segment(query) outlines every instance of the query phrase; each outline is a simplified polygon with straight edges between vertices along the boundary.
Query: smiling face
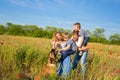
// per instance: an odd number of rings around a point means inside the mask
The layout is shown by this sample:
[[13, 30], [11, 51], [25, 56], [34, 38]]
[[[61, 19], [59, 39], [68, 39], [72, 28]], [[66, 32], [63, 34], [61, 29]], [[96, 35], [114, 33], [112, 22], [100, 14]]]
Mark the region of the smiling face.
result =
[[76, 41], [77, 41], [79, 37], [78, 37], [77, 33], [76, 35], [73, 35], [73, 40]]
[[64, 35], [63, 37], [62, 33], [58, 33], [57, 32], [56, 37], [58, 40], [59, 41], [63, 41], [64, 39]]
[[67, 41], [69, 40], [69, 35], [64, 35], [64, 40]]
[[75, 31], [79, 31], [80, 29], [79, 25], [74, 25], [74, 29]]
[[77, 41], [79, 37], [78, 32], [74, 31], [72, 34], [73, 40], [76, 41]]
[[74, 31], [80, 31], [81, 27], [81, 24], [79, 23], [75, 23], [74, 26]]

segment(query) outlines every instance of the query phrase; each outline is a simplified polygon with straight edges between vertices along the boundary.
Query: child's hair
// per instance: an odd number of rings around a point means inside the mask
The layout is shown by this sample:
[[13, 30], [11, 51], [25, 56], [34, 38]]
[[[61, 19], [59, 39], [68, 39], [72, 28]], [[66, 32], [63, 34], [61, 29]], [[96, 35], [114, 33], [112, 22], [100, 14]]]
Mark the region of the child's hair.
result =
[[67, 32], [65, 32], [64, 35], [64, 37], [67, 36], [70, 38], [70, 34]]
[[81, 29], [81, 24], [77, 22], [78, 23], [74, 23], [74, 27], [76, 25], [78, 25], [79, 29]]

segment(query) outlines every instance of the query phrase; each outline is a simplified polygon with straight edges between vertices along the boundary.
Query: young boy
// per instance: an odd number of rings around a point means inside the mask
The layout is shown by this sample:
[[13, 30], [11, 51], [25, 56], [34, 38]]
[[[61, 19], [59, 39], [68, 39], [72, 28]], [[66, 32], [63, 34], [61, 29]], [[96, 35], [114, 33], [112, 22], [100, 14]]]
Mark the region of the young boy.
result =
[[[84, 31], [86, 30], [81, 29], [81, 24], [79, 23], [75, 23], [74, 26], [74, 31], [78, 32], [80, 37], [82, 38], [81, 42], [79, 42], [80, 46], [79, 44], [79, 48], [85, 47], [86, 46], [88, 41], [89, 41], [89, 37], [91, 37]], [[82, 51], [80, 51], [79, 53], [80, 57], [82, 55]]]
[[70, 39], [69, 33], [65, 33], [64, 35], [64, 39], [66, 42], [66, 47], [65, 47], [61, 49], [60, 48], [61, 57], [60, 61], [61, 59], [62, 61], [68, 56], [76, 52], [77, 48], [76, 45], [74, 41]]
[[[64, 36], [64, 41], [62, 41], [66, 43], [60, 44], [61, 48], [60, 46], [60, 51], [61, 57], [59, 62], [60, 62], [59, 66], [58, 67], [57, 74], [62, 77], [66, 77], [69, 76], [71, 68], [71, 60], [70, 55], [74, 53], [75, 53], [76, 49], [76, 45], [74, 41], [71, 40], [68, 33], [65, 33]], [[65, 45], [64, 46], [64, 44], [65, 44]]]

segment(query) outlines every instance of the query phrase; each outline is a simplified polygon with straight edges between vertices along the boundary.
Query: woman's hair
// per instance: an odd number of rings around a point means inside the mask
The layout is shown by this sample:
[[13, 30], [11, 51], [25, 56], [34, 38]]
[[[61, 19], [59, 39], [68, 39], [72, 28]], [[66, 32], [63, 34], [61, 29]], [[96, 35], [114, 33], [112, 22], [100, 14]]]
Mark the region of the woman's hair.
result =
[[62, 41], [64, 41], [64, 37], [62, 33], [59, 31], [60, 32], [55, 32], [53, 35], [52, 41], [53, 40], [55, 40], [55, 42], [59, 41], [59, 40], [56, 36], [58, 33], [61, 37], [62, 35], [61, 40]]

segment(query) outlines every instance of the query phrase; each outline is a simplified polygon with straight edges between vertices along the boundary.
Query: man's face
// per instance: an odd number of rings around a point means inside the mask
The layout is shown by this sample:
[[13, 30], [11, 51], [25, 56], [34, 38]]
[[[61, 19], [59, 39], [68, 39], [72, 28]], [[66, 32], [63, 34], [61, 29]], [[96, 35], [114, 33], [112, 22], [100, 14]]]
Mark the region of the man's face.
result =
[[79, 31], [80, 29], [79, 30], [79, 25], [74, 25], [74, 29], [75, 31]]
[[76, 41], [78, 40], [78, 35], [76, 34], [77, 35], [73, 35], [73, 40]]

